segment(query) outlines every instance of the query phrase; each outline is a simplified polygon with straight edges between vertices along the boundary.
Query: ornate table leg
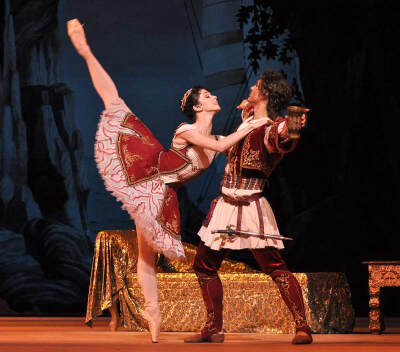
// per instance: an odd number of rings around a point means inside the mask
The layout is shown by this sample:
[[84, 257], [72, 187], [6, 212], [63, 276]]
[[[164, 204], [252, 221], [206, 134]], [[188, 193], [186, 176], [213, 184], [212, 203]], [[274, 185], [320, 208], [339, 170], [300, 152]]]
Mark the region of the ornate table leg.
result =
[[369, 305], [370, 309], [369, 318], [369, 326], [371, 333], [378, 334], [385, 330], [384, 319], [382, 311], [381, 291], [381, 287], [400, 287], [400, 261], [367, 261], [362, 263], [368, 265], [369, 279], [369, 292], [370, 296]]
[[381, 311], [380, 296], [380, 286], [373, 286], [374, 283], [370, 280], [370, 285], [369, 290], [370, 296], [369, 305], [370, 309], [369, 318], [369, 328], [372, 334], [380, 334], [384, 330], [383, 325], [383, 316]]

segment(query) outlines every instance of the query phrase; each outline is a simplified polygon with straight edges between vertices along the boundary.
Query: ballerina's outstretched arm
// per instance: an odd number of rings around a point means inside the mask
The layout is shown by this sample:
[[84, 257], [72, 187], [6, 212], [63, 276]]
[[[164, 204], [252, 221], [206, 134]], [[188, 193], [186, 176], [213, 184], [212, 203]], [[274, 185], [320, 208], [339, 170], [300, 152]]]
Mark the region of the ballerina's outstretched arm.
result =
[[204, 148], [219, 152], [224, 152], [238, 142], [247, 135], [251, 131], [269, 123], [264, 119], [262, 120], [254, 120], [249, 123], [243, 124], [243, 128], [241, 128], [227, 136], [222, 139], [216, 140], [210, 136], [206, 136], [197, 131], [196, 129], [183, 132], [179, 134], [178, 138], [183, 139], [188, 142], [194, 145]]
[[105, 108], [109, 106], [112, 101], [119, 97], [117, 89], [111, 78], [93, 54], [86, 40], [86, 37], [82, 26], [78, 19], [73, 19], [67, 22], [68, 34], [76, 50], [85, 59], [94, 86], [97, 92], [103, 101]]

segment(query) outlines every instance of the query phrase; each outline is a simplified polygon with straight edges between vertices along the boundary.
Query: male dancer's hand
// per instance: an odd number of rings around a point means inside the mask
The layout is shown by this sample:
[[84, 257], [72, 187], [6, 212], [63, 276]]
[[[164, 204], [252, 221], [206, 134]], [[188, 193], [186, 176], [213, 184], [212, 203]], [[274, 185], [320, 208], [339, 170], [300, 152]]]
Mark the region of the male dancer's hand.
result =
[[[287, 138], [288, 133], [287, 122], [283, 125], [283, 128], [280, 133], [280, 136], [284, 138]], [[301, 128], [303, 128], [306, 124], [307, 121], [306, 114], [303, 114], [301, 117]], [[306, 113], [310, 111], [310, 109], [306, 108], [305, 107], [305, 111]], [[286, 122], [288, 120], [288, 116], [286, 114], [285, 118]]]
[[[306, 114], [303, 114], [301, 118], [301, 126], [302, 128], [305, 127], [307, 121]], [[305, 108], [305, 112], [308, 113], [310, 110], [311, 109]]]
[[[307, 120], [305, 112], [306, 113], [307, 113], [311, 110], [307, 108], [304, 108], [305, 113], [301, 116], [301, 126], [302, 128], [305, 127]], [[286, 115], [285, 118], [286, 121], [288, 119], [288, 115]]]

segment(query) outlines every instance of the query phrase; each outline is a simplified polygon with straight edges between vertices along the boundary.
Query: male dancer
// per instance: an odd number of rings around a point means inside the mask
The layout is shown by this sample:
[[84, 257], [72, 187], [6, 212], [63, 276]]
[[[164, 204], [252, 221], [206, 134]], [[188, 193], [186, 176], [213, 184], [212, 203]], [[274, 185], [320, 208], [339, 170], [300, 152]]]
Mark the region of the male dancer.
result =
[[[295, 147], [296, 141], [288, 139], [286, 120], [280, 117], [284, 109], [288, 106], [291, 96], [291, 90], [285, 79], [274, 71], [264, 71], [255, 86], [251, 87], [251, 92], [247, 100], [238, 107], [244, 109], [243, 115], [253, 113], [249, 120], [269, 119], [267, 125], [260, 127], [249, 134], [230, 149], [222, 182], [221, 195], [212, 202], [209, 213], [199, 232], [201, 239], [194, 262], [194, 269], [200, 285], [207, 313], [207, 321], [201, 333], [184, 339], [186, 343], [205, 342], [224, 342], [222, 308], [223, 289], [217, 273], [222, 261], [231, 250], [249, 248], [260, 266], [263, 272], [270, 275], [279, 288], [282, 297], [293, 316], [296, 327], [296, 334], [291, 343], [296, 344], [308, 344], [312, 342], [311, 331], [306, 321], [304, 305], [300, 285], [288, 268], [279, 251], [283, 246], [282, 241], [253, 236], [244, 237], [239, 235], [228, 236], [211, 232], [215, 230], [225, 229], [229, 226], [238, 231], [248, 231], [263, 234], [280, 234], [271, 208], [267, 200], [260, 196], [268, 177], [284, 155]], [[301, 124], [305, 125], [305, 115]]]

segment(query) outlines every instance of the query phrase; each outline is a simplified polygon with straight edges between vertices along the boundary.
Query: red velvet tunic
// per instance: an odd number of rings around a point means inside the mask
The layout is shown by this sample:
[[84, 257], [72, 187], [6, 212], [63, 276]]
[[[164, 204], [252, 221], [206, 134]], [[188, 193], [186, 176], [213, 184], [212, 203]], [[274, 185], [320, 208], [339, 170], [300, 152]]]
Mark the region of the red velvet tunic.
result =
[[230, 149], [222, 182], [221, 195], [212, 202], [209, 213], [198, 234], [204, 243], [213, 250], [217, 250], [221, 248], [239, 249], [248, 248], [263, 248], [269, 246], [275, 247], [279, 249], [284, 247], [282, 241], [253, 237], [247, 237], [233, 236], [229, 238], [223, 235], [212, 234], [212, 230], [222, 230], [229, 226], [238, 230], [279, 235], [279, 230], [272, 210], [266, 198], [260, 196], [267, 178], [279, 163], [285, 153], [291, 151], [295, 146], [297, 142], [282, 138], [278, 132], [279, 126], [284, 120], [280, 118], [273, 122], [269, 123], [251, 132], [242, 140]]

